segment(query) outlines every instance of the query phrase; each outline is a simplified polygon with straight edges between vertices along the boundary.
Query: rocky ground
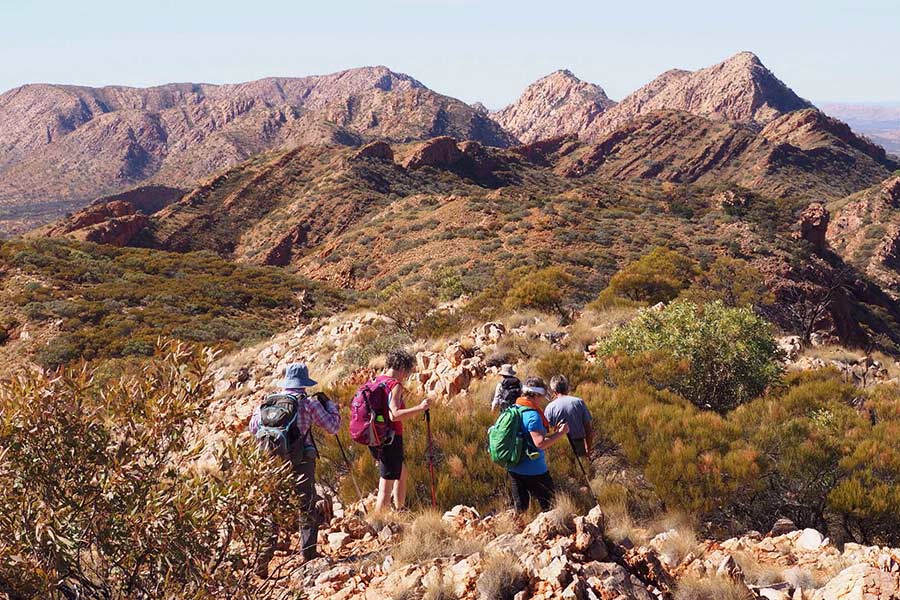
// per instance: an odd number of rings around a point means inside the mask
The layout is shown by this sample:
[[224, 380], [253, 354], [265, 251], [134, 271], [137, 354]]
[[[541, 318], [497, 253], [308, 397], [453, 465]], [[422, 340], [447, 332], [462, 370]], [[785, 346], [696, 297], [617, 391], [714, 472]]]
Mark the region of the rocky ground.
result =
[[[209, 409], [213, 420], [228, 429], [239, 428], [247, 421], [260, 393], [270, 390], [288, 363], [296, 361], [307, 362], [316, 378], [323, 385], [361, 381], [374, 372], [368, 366], [355, 369], [347, 366], [348, 354], [355, 336], [364, 328], [385, 318], [369, 312], [352, 315], [341, 314], [317, 320], [276, 336], [264, 343], [226, 357], [214, 364], [215, 395]], [[418, 368], [407, 384], [415, 393], [448, 400], [466, 392], [478, 381], [496, 376], [501, 360], [516, 360], [503, 354], [501, 340], [510, 345], [538, 340], [560, 349], [564, 348], [577, 325], [561, 327], [546, 323], [546, 318], [534, 317], [518, 323], [488, 322], [474, 328], [466, 334], [453, 339], [439, 340], [430, 345], [420, 342], [413, 348]], [[801, 351], [800, 340], [796, 335], [779, 338], [779, 344], [784, 354], [787, 368], [797, 370], [835, 368], [844, 374], [848, 382], [853, 382], [861, 387], [894, 381], [891, 372], [900, 368], [900, 364], [887, 364], [860, 353], [858, 357], [849, 352], [841, 358], [821, 358]], [[588, 345], [584, 350], [586, 360], [594, 361], [594, 346]], [[601, 331], [608, 326], [600, 319], [587, 330]]]
[[767, 535], [754, 532], [722, 542], [707, 540], [684, 546], [679, 555], [671, 541], [685, 534], [674, 529], [660, 533], [641, 546], [626, 539], [615, 541], [605, 534], [606, 518], [599, 506], [582, 515], [573, 515], [558, 509], [537, 515], [529, 524], [516, 524], [511, 514], [481, 516], [472, 507], [458, 506], [440, 516], [440, 523], [417, 541], [423, 546], [434, 544], [434, 534], [442, 544], [430, 549], [435, 556], [412, 564], [403, 561], [409, 537], [417, 532], [417, 523], [381, 522], [378, 517], [364, 518], [357, 507], [336, 507], [336, 515], [320, 534], [322, 557], [304, 565], [290, 551], [278, 557], [272, 568], [281, 588], [303, 588], [310, 598], [352, 599], [421, 598], [485, 599], [490, 598], [542, 599], [561, 598], [584, 599], [758, 598], [773, 600], [886, 600], [900, 597], [900, 549], [847, 544], [840, 550], [814, 529], [796, 530], [789, 521], [779, 520]]

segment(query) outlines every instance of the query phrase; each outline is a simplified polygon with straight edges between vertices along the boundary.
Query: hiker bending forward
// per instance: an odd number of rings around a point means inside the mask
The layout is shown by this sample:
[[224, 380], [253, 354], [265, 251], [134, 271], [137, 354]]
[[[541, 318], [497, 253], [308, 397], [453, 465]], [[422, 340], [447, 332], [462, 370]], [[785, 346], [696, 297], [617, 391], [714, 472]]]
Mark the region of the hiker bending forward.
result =
[[520, 463], [508, 469], [511, 480], [511, 489], [515, 510], [520, 513], [527, 511], [532, 495], [538, 502], [542, 511], [550, 510], [555, 487], [546, 462], [544, 450], [564, 437], [568, 432], [568, 426], [563, 422], [554, 433], [548, 434], [550, 425], [543, 411], [543, 406], [546, 402], [546, 385], [540, 377], [530, 377], [525, 380], [522, 396], [516, 401], [516, 405], [530, 410], [522, 411], [522, 435], [526, 436], [526, 446], [532, 447]]
[[378, 462], [380, 473], [379, 484], [375, 510], [385, 510], [391, 507], [391, 501], [396, 510], [404, 508], [407, 487], [408, 473], [405, 463], [403, 440], [403, 421], [429, 409], [430, 403], [427, 398], [412, 408], [405, 407], [403, 383], [413, 371], [414, 359], [407, 351], [397, 350], [388, 354], [386, 358], [386, 369], [375, 381], [386, 385], [389, 392], [389, 405], [390, 417], [394, 431], [393, 441], [381, 447], [370, 447], [370, 451]]
[[589, 457], [593, 444], [592, 417], [586, 403], [580, 398], [570, 395], [570, 385], [565, 375], [556, 375], [551, 378], [550, 385], [554, 398], [547, 407], [545, 413], [550, 423], [558, 423], [565, 422], [569, 428], [568, 438], [576, 457]]
[[[301, 363], [294, 363], [287, 366], [284, 380], [279, 384], [284, 393], [294, 397], [297, 407], [296, 418], [288, 433], [286, 457], [297, 480], [296, 491], [300, 500], [300, 525], [302, 556], [306, 561], [317, 557], [317, 536], [323, 517], [318, 507], [318, 498], [315, 488], [315, 473], [318, 454], [312, 435], [312, 428], [314, 424], [331, 434], [337, 433], [340, 426], [339, 408], [330, 401], [308, 396], [306, 390], [318, 383], [309, 377], [307, 366]], [[263, 549], [257, 568], [257, 574], [264, 578], [268, 575], [268, 565], [274, 555], [278, 534], [277, 524], [273, 524], [273, 532], [269, 544]], [[260, 407], [256, 407], [248, 428], [255, 436], [261, 427]]]

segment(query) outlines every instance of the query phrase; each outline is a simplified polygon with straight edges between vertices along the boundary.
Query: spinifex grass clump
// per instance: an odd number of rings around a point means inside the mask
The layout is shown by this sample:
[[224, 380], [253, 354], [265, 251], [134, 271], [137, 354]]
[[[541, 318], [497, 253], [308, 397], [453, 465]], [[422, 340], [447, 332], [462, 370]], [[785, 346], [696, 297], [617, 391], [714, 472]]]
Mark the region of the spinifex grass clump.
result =
[[268, 517], [287, 522], [296, 509], [292, 478], [277, 461], [260, 461], [254, 444], [228, 440], [217, 455], [199, 460], [204, 440], [196, 438], [210, 392], [205, 357], [179, 344], [161, 347], [157, 357], [130, 372], [101, 380], [99, 373], [85, 369], [69, 370], [52, 377], [31, 373], [0, 384], [0, 590], [15, 598], [226, 598], [255, 596], [249, 579], [267, 529]]

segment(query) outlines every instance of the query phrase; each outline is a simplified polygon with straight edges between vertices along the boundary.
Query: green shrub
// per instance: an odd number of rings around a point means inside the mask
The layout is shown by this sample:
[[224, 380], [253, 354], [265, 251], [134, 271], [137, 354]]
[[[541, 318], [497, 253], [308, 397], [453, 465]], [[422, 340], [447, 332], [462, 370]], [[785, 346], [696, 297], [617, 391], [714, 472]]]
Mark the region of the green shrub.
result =
[[770, 325], [747, 308], [730, 308], [717, 301], [702, 307], [686, 301], [677, 301], [659, 310], [644, 310], [630, 323], [616, 330], [599, 345], [600, 356], [633, 355], [649, 352], [660, 352], [679, 361], [685, 361], [689, 367], [684, 376], [674, 382], [673, 389], [700, 407], [725, 412], [759, 395], [769, 385], [777, 381], [781, 373], [778, 350]]
[[535, 372], [547, 382], [555, 375], [562, 375], [566, 376], [573, 391], [582, 383], [586, 381], [596, 381], [600, 378], [599, 368], [585, 361], [584, 356], [577, 352], [565, 352], [551, 351], [540, 358], [535, 366]]
[[79, 357], [107, 358], [147, 354], [147, 342], [163, 337], [228, 348], [267, 337], [299, 317], [313, 317], [340, 305], [340, 296], [322, 285], [298, 278], [279, 268], [239, 265], [205, 252], [181, 254], [151, 250], [114, 247], [54, 239], [9, 241], [0, 248], [0, 267], [16, 268], [46, 283], [27, 286], [9, 302], [22, 309], [29, 320], [40, 323], [61, 319], [60, 335], [39, 352], [38, 359], [43, 366], [54, 368]]
[[169, 345], [152, 360], [118, 374], [73, 368], [52, 379], [32, 373], [0, 385], [0, 562], [0, 590], [14, 598], [233, 598], [259, 597], [249, 579], [263, 540], [268, 535], [267, 520], [271, 515], [286, 524], [297, 507], [292, 480], [279, 461], [260, 461], [254, 446], [229, 439], [216, 455], [200, 462], [194, 428], [202, 424], [211, 387], [204, 358], [184, 346]]
[[548, 267], [522, 276], [510, 287], [504, 302], [507, 309], [512, 310], [532, 309], [548, 313], [556, 314], [565, 319], [569, 318], [570, 312], [567, 306], [567, 302], [572, 291], [572, 277], [558, 267]]
[[634, 262], [630, 263], [617, 272], [595, 302], [595, 306], [599, 308], [620, 303], [655, 304], [672, 300], [683, 290], [688, 287], [698, 271], [697, 263], [692, 259], [667, 248], [657, 247]]
[[743, 260], [720, 255], [707, 269], [700, 273], [688, 289], [682, 293], [682, 297], [699, 304], [720, 301], [727, 306], [731, 307], [772, 305], [774, 297], [766, 285], [762, 273]]
[[438, 305], [433, 295], [420, 288], [404, 288], [391, 295], [376, 308], [378, 313], [392, 320], [399, 329], [408, 334], [413, 334], [418, 326]]
[[[770, 528], [776, 517], [787, 516], [803, 527], [814, 527], [836, 538], [864, 543], [896, 544], [898, 540], [898, 502], [900, 495], [900, 455], [895, 442], [900, 426], [900, 410], [896, 401], [896, 388], [874, 388], [865, 402], [865, 411], [878, 416], [875, 422], [851, 406], [861, 391], [843, 382], [838, 372], [826, 370], [790, 375], [782, 386], [771, 388], [768, 393], [724, 415], [700, 409], [673, 392], [654, 387], [640, 377], [640, 360], [647, 368], [655, 361], [638, 355], [630, 364], [614, 363], [605, 377], [616, 385], [583, 384], [579, 391], [594, 416], [599, 437], [612, 441], [629, 465], [640, 470], [666, 508], [685, 512], [713, 525], [723, 535]], [[607, 502], [624, 502], [631, 487], [618, 489], [615, 484], [601, 487]]]

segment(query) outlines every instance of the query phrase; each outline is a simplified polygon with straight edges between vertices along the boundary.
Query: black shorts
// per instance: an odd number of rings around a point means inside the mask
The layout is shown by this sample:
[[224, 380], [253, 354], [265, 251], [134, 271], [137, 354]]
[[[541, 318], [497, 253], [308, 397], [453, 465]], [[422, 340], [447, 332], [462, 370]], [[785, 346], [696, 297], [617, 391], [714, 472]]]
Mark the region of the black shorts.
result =
[[587, 453], [584, 438], [574, 438], [569, 435], [568, 439], [573, 450], [576, 456], [581, 457], [586, 457]]
[[395, 435], [393, 440], [390, 444], [377, 448], [369, 447], [371, 453], [378, 463], [380, 471], [380, 478], [387, 480], [399, 480], [404, 462], [404, 449], [402, 436]]

